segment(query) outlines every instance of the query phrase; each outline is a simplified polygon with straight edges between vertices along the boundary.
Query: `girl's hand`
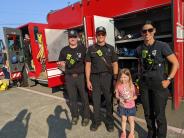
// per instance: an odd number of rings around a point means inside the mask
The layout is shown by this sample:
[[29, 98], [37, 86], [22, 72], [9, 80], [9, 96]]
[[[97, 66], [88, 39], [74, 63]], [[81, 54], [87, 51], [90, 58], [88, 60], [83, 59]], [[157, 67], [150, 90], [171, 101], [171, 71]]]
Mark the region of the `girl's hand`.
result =
[[126, 103], [131, 99], [125, 99], [124, 102]]
[[128, 98], [130, 99], [125, 99], [124, 102], [128, 102], [134, 100], [133, 97]]
[[124, 104], [125, 102], [125, 100], [121, 98], [120, 99], [120, 103]]
[[131, 98], [127, 100], [131, 101], [129, 100], [134, 100], [134, 98], [132, 96]]

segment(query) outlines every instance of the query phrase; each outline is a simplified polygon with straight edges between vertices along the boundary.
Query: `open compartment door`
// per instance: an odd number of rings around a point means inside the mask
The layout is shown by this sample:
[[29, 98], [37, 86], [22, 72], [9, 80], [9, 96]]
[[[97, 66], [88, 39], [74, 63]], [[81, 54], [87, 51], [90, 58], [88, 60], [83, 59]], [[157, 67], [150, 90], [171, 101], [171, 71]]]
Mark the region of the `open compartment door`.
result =
[[86, 42], [87, 46], [89, 46], [93, 45], [96, 41], [96, 34], [95, 32], [97, 27], [102, 26], [106, 28], [107, 35], [106, 42], [112, 45], [113, 46], [115, 46], [114, 31], [114, 23], [113, 18], [109, 18], [100, 16], [88, 16], [84, 17], [84, 24], [85, 30]]
[[184, 95], [184, 60], [184, 0], [174, 0], [172, 1], [173, 17], [173, 38], [174, 50], [177, 57], [179, 61], [180, 66], [178, 71], [174, 79], [174, 108], [177, 109], [178, 109], [181, 101], [181, 99]]
[[58, 60], [60, 52], [62, 48], [68, 45], [68, 36], [66, 32], [66, 30], [56, 29], [45, 29], [46, 42], [48, 55], [48, 62], [46, 62], [46, 66], [48, 78], [48, 85], [49, 87], [53, 87], [61, 85], [65, 84], [64, 83], [64, 75], [62, 71], [57, 68], [57, 64], [56, 63]]
[[4, 27], [3, 30], [4, 34], [5, 44], [7, 51], [7, 63], [9, 67], [11, 75], [11, 79], [14, 79], [21, 78], [21, 74], [20, 72], [22, 71], [24, 64], [24, 60], [25, 60], [24, 56], [22, 36], [21, 31], [19, 29], [11, 28]]
[[[113, 46], [115, 46], [114, 30], [114, 22], [113, 18], [109, 18], [100, 16], [93, 16], [94, 24], [94, 32], [95, 30], [96, 32], [96, 28], [100, 26], [102, 26], [106, 28], [107, 35], [106, 40], [107, 43]], [[95, 34], [97, 32], [93, 33]]]
[[0, 76], [3, 75], [3, 72], [1, 72], [1, 68], [2, 68], [5, 61], [4, 55], [5, 55], [4, 49], [5, 51], [5, 49], [3, 41], [0, 39]]

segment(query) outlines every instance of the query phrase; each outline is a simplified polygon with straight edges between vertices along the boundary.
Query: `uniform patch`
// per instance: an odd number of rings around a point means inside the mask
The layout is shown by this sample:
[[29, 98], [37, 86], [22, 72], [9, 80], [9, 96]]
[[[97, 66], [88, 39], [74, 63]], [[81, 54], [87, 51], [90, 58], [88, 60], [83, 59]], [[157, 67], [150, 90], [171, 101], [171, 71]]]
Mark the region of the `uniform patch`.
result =
[[141, 52], [142, 56], [142, 58], [146, 58], [148, 54], [148, 50], [142, 50], [142, 54]]
[[103, 54], [101, 50], [97, 50], [96, 52], [99, 57], [103, 56]]
[[110, 54], [111, 50], [109, 47], [107, 50]]
[[81, 58], [82, 53], [81, 55], [81, 53], [77, 53], [78, 58]]
[[74, 65], [75, 64], [75, 60], [73, 59], [71, 59], [70, 62], [71, 65]]
[[153, 56], [156, 56], [157, 52], [157, 50], [153, 50], [152, 53]]
[[71, 59], [72, 55], [71, 54], [67, 54], [66, 59], [69, 60]]

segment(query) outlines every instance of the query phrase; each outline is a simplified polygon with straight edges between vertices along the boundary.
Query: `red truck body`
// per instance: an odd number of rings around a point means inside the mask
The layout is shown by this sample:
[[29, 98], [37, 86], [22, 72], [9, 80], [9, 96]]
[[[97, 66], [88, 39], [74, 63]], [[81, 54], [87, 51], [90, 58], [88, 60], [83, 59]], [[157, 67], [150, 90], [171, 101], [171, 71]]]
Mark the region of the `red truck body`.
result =
[[[83, 27], [85, 31], [86, 41], [87, 46], [95, 42], [95, 20], [94, 16], [101, 16], [113, 19], [118, 25], [118, 20], [122, 20], [121, 18], [127, 17], [130, 15], [140, 16], [141, 18], [145, 18], [139, 15], [141, 13], [145, 13], [147, 12], [153, 14], [152, 11], [159, 12], [161, 13], [162, 10], [167, 14], [169, 12], [170, 16], [169, 19], [166, 19], [167, 25], [169, 22], [172, 29], [168, 30], [169, 34], [165, 32], [164, 36], [158, 36], [159, 40], [160, 39], [167, 37], [170, 39], [165, 41], [172, 43], [172, 47], [180, 63], [180, 67], [175, 77], [173, 86], [172, 91], [173, 91], [174, 107], [178, 108], [182, 97], [184, 97], [184, 79], [183, 66], [184, 58], [183, 56], [184, 48], [184, 0], [152, 0], [147, 1], [145, 0], [141, 0], [138, 2], [135, 0], [124, 1], [120, 0], [115, 1], [111, 0], [82, 0], [82, 1], [74, 4], [62, 9], [53, 12], [48, 14], [47, 18], [48, 22], [48, 28], [62, 29], [79, 28]], [[153, 16], [153, 19], [158, 22], [159, 21], [164, 23], [158, 13], [158, 19], [155, 19], [155, 16]], [[144, 22], [138, 19], [137, 19], [137, 25]], [[168, 12], [167, 13], [167, 8], [169, 8]], [[152, 21], [152, 17], [151, 18]]]
[[[121, 30], [121, 33], [125, 33], [125, 35], [133, 33], [133, 31], [138, 32], [141, 26], [145, 21], [147, 19], [155, 21], [158, 28], [157, 31], [158, 33], [156, 37], [157, 39], [168, 42], [171, 46], [175, 53], [180, 63], [180, 67], [174, 79], [174, 82], [171, 89], [173, 97], [174, 103], [174, 107], [177, 109], [179, 106], [181, 100], [184, 96], [184, 72], [183, 74], [184, 50], [184, 0], [139, 0], [139, 2], [136, 0], [131, 0], [127, 1], [119, 0], [114, 1], [112, 0], [83, 0], [80, 2], [78, 2], [62, 9], [57, 10], [50, 12], [47, 16], [47, 20], [48, 24], [41, 24], [29, 23], [26, 25], [17, 28], [24, 32], [24, 28], [28, 28], [27, 31], [29, 32], [31, 40], [31, 47], [32, 51], [33, 61], [35, 65], [35, 71], [29, 72], [29, 76], [35, 76], [37, 79], [42, 71], [43, 66], [40, 62], [37, 57], [40, 49], [39, 48], [38, 43], [35, 39], [35, 34], [37, 33], [42, 34], [42, 38], [45, 56], [45, 69], [47, 73], [47, 82], [49, 87], [53, 87], [64, 84], [64, 77], [62, 72], [58, 70], [56, 64], [59, 52], [59, 51], [64, 45], [60, 46], [62, 43], [67, 44], [67, 38], [64, 32], [68, 29], [82, 30], [85, 35], [85, 43], [87, 47], [96, 42], [95, 31], [96, 27], [101, 25], [106, 27], [107, 31], [108, 43], [112, 45], [118, 50], [120, 51], [122, 47], [131, 48], [130, 43], [134, 49], [142, 40], [141, 38], [136, 38], [129, 40], [115, 40], [116, 35], [114, 29]], [[120, 67], [126, 62], [136, 67], [138, 72], [140, 68], [135, 66], [140, 62], [134, 57], [126, 57], [119, 55], [119, 63]], [[37, 32], [34, 32], [34, 27], [37, 26]]]

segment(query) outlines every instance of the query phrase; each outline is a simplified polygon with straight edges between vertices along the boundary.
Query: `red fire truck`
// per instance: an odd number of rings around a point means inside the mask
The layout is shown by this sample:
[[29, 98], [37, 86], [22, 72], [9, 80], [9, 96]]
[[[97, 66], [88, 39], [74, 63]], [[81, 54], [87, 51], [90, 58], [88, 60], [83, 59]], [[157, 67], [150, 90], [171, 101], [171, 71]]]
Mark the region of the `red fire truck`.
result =
[[[142, 39], [139, 34], [141, 26], [146, 20], [150, 20], [154, 22], [156, 26], [157, 30], [156, 39], [167, 42], [171, 46], [175, 53], [178, 59], [180, 64], [180, 68], [175, 77], [174, 82], [170, 90], [173, 95], [175, 109], [179, 107], [180, 100], [184, 97], [184, 75], [183, 73], [184, 51], [184, 0], [148, 0], [150, 1], [142, 0], [138, 2], [134, 0], [124, 1], [120, 0], [116, 1], [110, 0], [82, 0], [82, 1], [69, 6], [63, 9], [59, 10], [49, 13], [47, 17], [48, 21], [48, 27], [50, 30], [55, 29], [61, 30], [70, 29], [75, 29], [81, 31], [85, 34], [85, 40], [87, 47], [96, 42], [95, 41], [95, 28], [99, 26], [104, 26], [107, 30], [107, 42], [114, 45], [119, 54], [119, 67], [126, 67], [130, 68], [132, 72], [139, 72], [139, 61], [136, 57], [135, 59], [133, 50], [141, 43]], [[166, 72], [169, 72], [170, 66], [166, 63]]]
[[[53, 87], [61, 85], [64, 83], [62, 72], [58, 69], [57, 68], [56, 62], [50, 61], [48, 61], [48, 57], [50, 57], [50, 53], [48, 53], [53, 51], [53, 55], [59, 51], [61, 51], [57, 49], [46, 47], [46, 43], [45, 39], [47, 38], [47, 42], [53, 41], [46, 37], [45, 33], [47, 33], [47, 24], [33, 23], [29, 23], [14, 29], [16, 28], [3, 28], [6, 46], [5, 49], [7, 50], [10, 69], [9, 70], [11, 78], [11, 80], [19, 82], [23, 81], [23, 75], [24, 69], [25, 67], [30, 81], [31, 82], [38, 82], [48, 84], [49, 87]], [[54, 40], [54, 44], [57, 45], [58, 40]], [[52, 81], [48, 82], [48, 79]], [[52, 31], [50, 34], [53, 35]], [[64, 35], [66, 36], [65, 32]]]
[[[76, 29], [80, 34], [82, 42], [89, 46], [96, 42], [95, 33], [96, 26], [104, 26], [107, 30], [107, 42], [114, 46], [119, 55], [119, 67], [129, 67], [133, 73], [139, 72], [139, 60], [134, 57], [134, 49], [144, 40], [139, 36], [140, 29], [145, 20], [151, 20], [155, 23], [157, 30], [156, 39], [164, 41], [170, 44], [176, 55], [179, 61], [180, 65], [179, 71], [177, 73], [172, 86], [170, 89], [174, 100], [174, 107], [178, 108], [181, 100], [184, 96], [184, 82], [183, 65], [184, 59], [183, 55], [184, 49], [184, 0], [148, 0], [150, 1], [142, 0], [138, 1], [134, 0], [125, 1], [119, 0], [115, 2], [112, 0], [83, 0], [62, 9], [50, 12], [47, 17], [48, 24], [46, 25], [40, 26], [40, 24], [35, 24], [31, 23], [18, 28], [23, 33], [20, 35], [24, 36], [27, 32], [30, 35], [31, 43], [32, 56], [35, 67], [35, 71], [29, 71], [29, 76], [33, 76], [37, 79], [39, 79], [40, 73], [46, 70], [48, 86], [52, 87], [64, 84], [63, 83], [63, 76], [62, 72], [58, 70], [56, 64], [59, 54], [60, 49], [67, 44], [67, 38], [66, 29]], [[171, 68], [166, 64], [166, 73]]]
[[3, 42], [4, 41], [0, 39], [0, 77], [4, 76], [4, 74], [2, 70], [4, 62], [4, 58], [5, 54], [4, 51], [5, 47]]

